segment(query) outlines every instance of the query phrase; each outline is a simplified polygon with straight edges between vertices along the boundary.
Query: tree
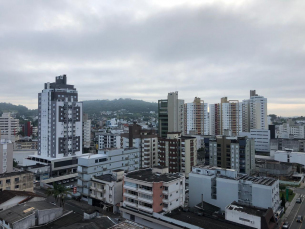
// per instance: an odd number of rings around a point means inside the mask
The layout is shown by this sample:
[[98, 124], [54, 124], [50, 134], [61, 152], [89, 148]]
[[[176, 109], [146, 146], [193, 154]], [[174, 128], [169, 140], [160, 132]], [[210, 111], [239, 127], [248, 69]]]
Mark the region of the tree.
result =
[[58, 183], [53, 183], [53, 188], [51, 188], [47, 189], [47, 196], [53, 196], [57, 204], [58, 200], [59, 201], [60, 207], [64, 207], [64, 203], [66, 199], [67, 195], [68, 195], [70, 190], [69, 189], [62, 185], [56, 184]]
[[282, 201], [281, 204], [282, 207], [285, 208], [285, 202], [286, 204], [285, 195], [286, 194], [282, 193], [281, 198]]
[[18, 165], [18, 163], [14, 157], [13, 162], [13, 167], [17, 167]]

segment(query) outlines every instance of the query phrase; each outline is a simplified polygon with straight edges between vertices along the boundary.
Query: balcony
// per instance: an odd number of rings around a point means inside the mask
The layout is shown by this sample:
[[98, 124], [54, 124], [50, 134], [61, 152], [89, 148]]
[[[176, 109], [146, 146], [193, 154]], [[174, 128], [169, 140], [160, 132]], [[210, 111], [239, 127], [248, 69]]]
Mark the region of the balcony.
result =
[[96, 187], [92, 186], [90, 186], [90, 189], [94, 190], [98, 189]]
[[135, 203], [127, 201], [122, 202], [126, 205], [130, 207], [137, 208], [138, 208], [138, 205]]
[[96, 190], [103, 193], [105, 192], [105, 189], [101, 188], [97, 188]]
[[146, 212], [153, 213], [153, 209], [151, 208], [140, 205], [138, 205], [139, 210], [141, 210]]
[[139, 188], [138, 191], [139, 192], [144, 193], [142, 194], [152, 195], [153, 192], [149, 190]]
[[169, 193], [169, 191], [168, 190], [164, 190], [161, 192], [165, 195], [168, 195]]
[[139, 189], [137, 187], [127, 186], [129, 185], [124, 185], [124, 189], [133, 190], [133, 191], [137, 191]]
[[138, 197], [138, 199], [139, 201], [151, 204], [154, 202], [152, 201], [154, 200], [141, 197]]
[[169, 208], [167, 207], [163, 207], [163, 211], [168, 212], [169, 210]]
[[126, 197], [133, 199], [138, 199], [138, 197], [139, 196], [128, 193], [124, 192], [124, 194], [122, 194]]
[[165, 203], [168, 204], [169, 203], [169, 199], [162, 198], [164, 199], [162, 200], [164, 204]]
[[91, 193], [90, 192], [90, 197], [97, 198], [97, 196]]

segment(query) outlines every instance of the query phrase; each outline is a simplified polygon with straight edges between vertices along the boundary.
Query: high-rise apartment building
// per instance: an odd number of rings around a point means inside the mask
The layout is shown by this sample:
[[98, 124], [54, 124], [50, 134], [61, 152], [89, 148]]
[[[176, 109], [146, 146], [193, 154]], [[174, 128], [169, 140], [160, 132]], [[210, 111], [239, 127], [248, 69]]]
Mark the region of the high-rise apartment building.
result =
[[1, 135], [1, 139], [9, 140], [13, 142], [15, 142], [17, 139], [18, 141], [18, 135], [17, 135], [19, 131], [19, 119], [16, 119], [12, 117], [11, 113], [3, 113], [1, 118], [0, 116], [0, 125]]
[[213, 139], [209, 139], [209, 154], [210, 158], [209, 161], [210, 165], [227, 169], [234, 169], [240, 173], [245, 173], [250, 175], [255, 167], [255, 145], [254, 140], [246, 137], [233, 137], [221, 136], [217, 136]]
[[141, 163], [140, 167], [143, 168], [150, 168], [154, 166], [158, 165], [158, 139], [157, 135], [154, 130], [145, 130], [139, 125], [135, 123], [134, 124], [129, 126], [129, 133], [127, 133], [121, 134], [121, 138], [120, 143], [121, 144], [120, 148], [124, 148], [135, 147], [139, 149], [140, 151]]
[[170, 173], [175, 173], [179, 172], [184, 173], [187, 178], [188, 174], [191, 170], [192, 166], [197, 165], [197, 141], [196, 137], [186, 136], [181, 136], [181, 133], [177, 132], [175, 133], [168, 133], [166, 138], [159, 138], [158, 147], [159, 165], [163, 167], [168, 167]]
[[90, 148], [91, 140], [91, 121], [88, 117], [88, 114], [83, 114], [83, 130], [82, 128], [83, 134], [82, 133], [83, 141], [83, 151], [84, 153], [88, 153]]
[[71, 156], [78, 156], [82, 154], [82, 103], [78, 101], [78, 93], [74, 86], [75, 85], [68, 85], [66, 75], [56, 76], [56, 82], [52, 83], [45, 83], [44, 89], [38, 95], [38, 155], [41, 156], [51, 158], [59, 158]]
[[209, 134], [208, 113], [208, 104], [203, 102], [204, 101], [197, 97], [195, 97], [194, 101], [191, 103], [185, 103], [184, 106], [184, 130], [185, 134], [208, 135]]
[[158, 135], [160, 136], [158, 137], [166, 137], [167, 133], [170, 132], [182, 132], [183, 135], [184, 133], [184, 100], [178, 99], [178, 92], [176, 91], [177, 92], [172, 92], [168, 93], [168, 95], [167, 100], [159, 100], [158, 103], [158, 121], [159, 125], [158, 127], [159, 131]]

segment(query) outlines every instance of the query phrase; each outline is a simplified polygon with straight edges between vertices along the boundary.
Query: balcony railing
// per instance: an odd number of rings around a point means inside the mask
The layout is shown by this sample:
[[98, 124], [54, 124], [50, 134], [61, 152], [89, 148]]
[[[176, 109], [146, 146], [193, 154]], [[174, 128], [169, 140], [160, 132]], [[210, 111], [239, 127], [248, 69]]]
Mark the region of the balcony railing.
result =
[[124, 203], [125, 205], [136, 208], [138, 207], [138, 204], [131, 202], [125, 200]]
[[138, 197], [138, 199], [139, 201], [151, 204], [154, 202], [152, 201], [154, 200], [141, 197]]
[[144, 193], [145, 194], [152, 195], [152, 192], [153, 191], [149, 190], [138, 188], [138, 192]]
[[138, 205], [139, 210], [142, 210], [146, 212], [153, 213], [153, 209], [151, 208], [140, 205]]
[[138, 199], [138, 197], [139, 196], [135, 195], [128, 193], [124, 192], [124, 196], [132, 199]]

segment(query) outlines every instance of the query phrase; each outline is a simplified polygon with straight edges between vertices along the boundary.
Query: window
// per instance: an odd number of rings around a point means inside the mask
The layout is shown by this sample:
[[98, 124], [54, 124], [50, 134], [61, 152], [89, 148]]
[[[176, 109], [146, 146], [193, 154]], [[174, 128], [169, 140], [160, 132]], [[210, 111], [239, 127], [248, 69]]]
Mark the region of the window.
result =
[[7, 178], [6, 183], [10, 183], [10, 179], [8, 179]]
[[19, 189], [19, 185], [15, 185], [15, 189]]

